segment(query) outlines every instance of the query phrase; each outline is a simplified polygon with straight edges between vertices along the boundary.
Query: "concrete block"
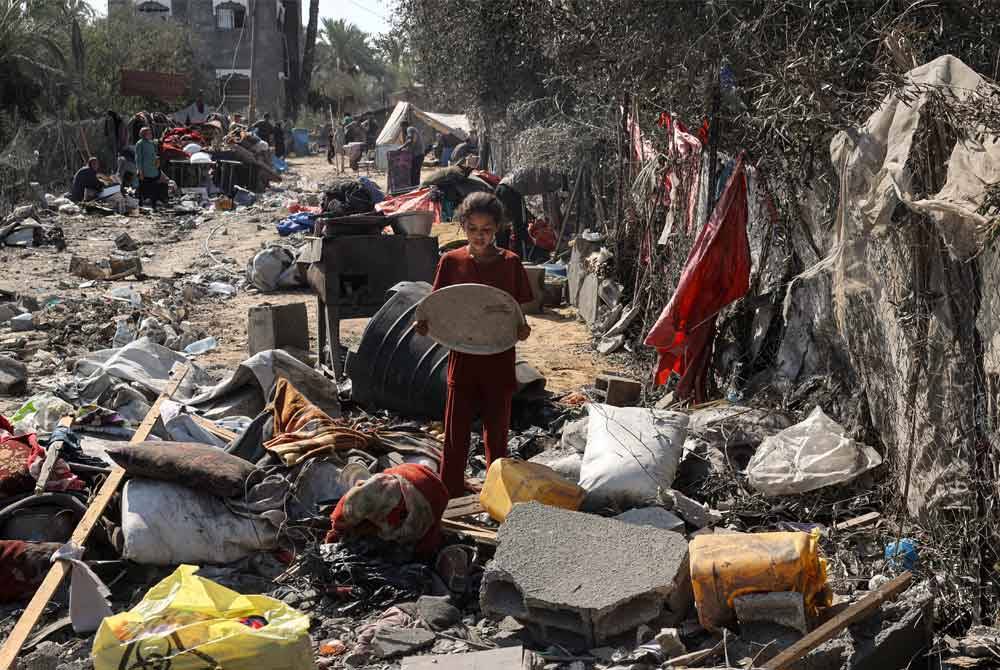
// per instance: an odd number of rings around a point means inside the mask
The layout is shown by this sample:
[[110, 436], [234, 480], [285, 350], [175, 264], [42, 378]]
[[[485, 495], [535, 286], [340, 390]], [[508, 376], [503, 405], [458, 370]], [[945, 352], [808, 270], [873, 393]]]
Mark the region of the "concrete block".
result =
[[683, 532], [685, 527], [684, 521], [673, 513], [661, 507], [654, 506], [629, 510], [615, 517], [614, 519], [627, 523], [644, 526], [651, 526], [655, 528], [677, 532]]
[[0, 396], [15, 396], [23, 394], [27, 392], [27, 369], [25, 365], [18, 360], [5, 356], [0, 355]]
[[263, 305], [252, 307], [248, 310], [248, 352], [250, 356], [266, 350], [294, 348], [305, 351], [309, 351], [309, 332], [307, 311], [305, 302], [285, 305]]
[[498, 547], [494, 560], [487, 565], [480, 593], [481, 609], [486, 614], [516, 617], [543, 640], [583, 651], [628, 632], [662, 615], [682, 617], [691, 606], [692, 600], [686, 539], [678, 533], [630, 524], [594, 515], [555, 508], [535, 503], [516, 505], [498, 532]]
[[804, 600], [801, 593], [793, 592], [775, 592], [769, 593], [748, 594], [734, 599], [734, 607], [738, 621], [742, 624], [763, 622], [777, 624], [800, 632], [805, 635], [809, 630], [804, 607]]
[[711, 510], [707, 506], [694, 500], [675, 490], [669, 490], [664, 495], [667, 503], [679, 516], [696, 528], [701, 529], [716, 524], [722, 520], [722, 514], [716, 510]]
[[533, 266], [523, 266], [528, 277], [532, 292], [533, 297], [532, 302], [520, 305], [524, 314], [539, 314], [543, 312], [544, 301], [545, 297], [545, 272], [544, 268]]
[[641, 398], [642, 384], [632, 379], [613, 375], [603, 374], [596, 377], [595, 384], [596, 388], [605, 392], [605, 404], [622, 407], [629, 406], [636, 406]]

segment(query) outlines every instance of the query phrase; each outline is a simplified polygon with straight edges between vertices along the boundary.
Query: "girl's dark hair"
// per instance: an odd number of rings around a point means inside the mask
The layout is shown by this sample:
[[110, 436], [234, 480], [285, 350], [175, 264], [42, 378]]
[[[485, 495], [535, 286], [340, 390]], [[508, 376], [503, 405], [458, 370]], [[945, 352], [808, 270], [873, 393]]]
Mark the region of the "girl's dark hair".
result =
[[499, 199], [491, 193], [485, 192], [474, 192], [466, 197], [462, 202], [457, 211], [458, 218], [463, 226], [467, 225], [470, 215], [479, 214], [492, 217], [498, 227], [502, 226], [505, 218], [505, 210]]

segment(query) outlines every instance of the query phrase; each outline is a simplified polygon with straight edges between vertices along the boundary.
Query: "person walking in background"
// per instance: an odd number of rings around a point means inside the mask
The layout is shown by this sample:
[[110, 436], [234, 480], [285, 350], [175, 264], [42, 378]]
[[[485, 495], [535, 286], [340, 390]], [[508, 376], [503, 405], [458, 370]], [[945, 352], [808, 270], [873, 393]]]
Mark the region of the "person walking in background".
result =
[[280, 121], [275, 124], [273, 134], [273, 145], [275, 157], [276, 156], [283, 159], [286, 155], [286, 143], [285, 132], [282, 124]]
[[405, 140], [400, 150], [405, 151], [409, 151], [411, 155], [411, 185], [416, 186], [420, 184], [423, 159], [426, 152], [423, 140], [420, 131], [415, 127], [404, 121], [401, 125], [404, 135]]
[[140, 207], [145, 199], [151, 200], [151, 205], [155, 211], [158, 201], [166, 205], [168, 200], [166, 184], [162, 183], [157, 146], [153, 139], [153, 134], [151, 128], [143, 127], [140, 132], [140, 139], [136, 145], [135, 151], [136, 163], [139, 173], [140, 183], [138, 196]]

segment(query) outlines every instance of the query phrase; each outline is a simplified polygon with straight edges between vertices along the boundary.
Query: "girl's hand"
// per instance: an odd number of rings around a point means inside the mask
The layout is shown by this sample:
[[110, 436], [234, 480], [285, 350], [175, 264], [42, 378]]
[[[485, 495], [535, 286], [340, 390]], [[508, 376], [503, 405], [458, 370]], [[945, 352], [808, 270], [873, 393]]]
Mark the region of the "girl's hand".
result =
[[422, 336], [426, 336], [428, 332], [428, 322], [425, 320], [420, 320], [415, 322], [414, 328], [417, 333]]
[[524, 341], [530, 336], [531, 332], [531, 327], [527, 323], [523, 323], [518, 326], [517, 336], [519, 341]]

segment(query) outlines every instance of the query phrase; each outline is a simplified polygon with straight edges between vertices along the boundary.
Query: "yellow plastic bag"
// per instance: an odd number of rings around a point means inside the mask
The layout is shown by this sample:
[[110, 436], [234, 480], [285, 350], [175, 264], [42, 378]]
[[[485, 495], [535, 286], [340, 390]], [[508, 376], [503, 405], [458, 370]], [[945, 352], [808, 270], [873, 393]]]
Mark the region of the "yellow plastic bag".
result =
[[488, 471], [480, 496], [480, 501], [484, 508], [494, 520], [502, 522], [509, 513], [515, 503], [535, 501], [552, 506], [577, 511], [586, 494], [584, 489], [564, 478], [551, 469], [543, 465], [510, 458], [502, 458], [493, 462]]
[[[183, 564], [172, 574], [150, 589], [142, 601], [129, 611], [106, 618], [97, 632], [92, 652], [95, 670], [136, 670], [152, 667], [168, 667], [172, 670], [203, 670], [210, 667], [231, 670], [311, 670], [314, 666], [311, 643], [308, 633], [309, 618], [277, 600], [263, 596], [245, 596], [195, 575], [197, 567]], [[262, 617], [267, 623], [257, 630], [239, 620], [252, 616]]]
[[693, 590], [700, 623], [708, 630], [715, 630], [735, 620], [733, 605], [735, 597], [756, 593], [792, 591], [803, 594], [807, 613], [815, 614], [818, 607], [831, 604], [832, 595], [827, 587], [826, 561], [819, 556], [818, 533], [782, 532], [751, 534], [717, 534], [696, 536], [689, 544], [689, 559]]

